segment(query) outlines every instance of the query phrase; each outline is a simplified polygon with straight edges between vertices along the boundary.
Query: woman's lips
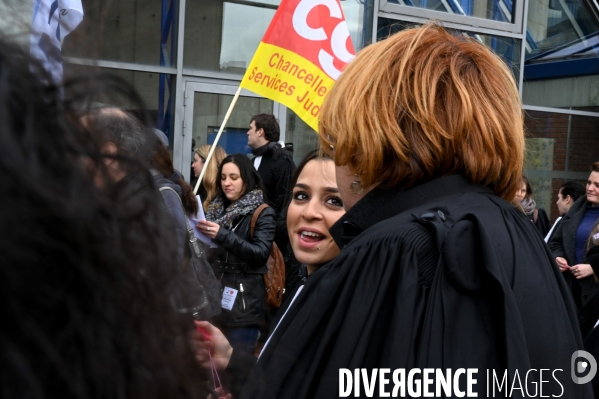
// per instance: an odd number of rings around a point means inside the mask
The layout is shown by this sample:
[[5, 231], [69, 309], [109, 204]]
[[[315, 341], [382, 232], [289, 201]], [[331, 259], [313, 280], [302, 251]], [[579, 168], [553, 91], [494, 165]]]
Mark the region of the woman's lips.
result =
[[298, 242], [300, 246], [306, 249], [311, 249], [318, 246], [326, 237], [318, 231], [313, 229], [300, 229], [297, 234], [298, 238]]

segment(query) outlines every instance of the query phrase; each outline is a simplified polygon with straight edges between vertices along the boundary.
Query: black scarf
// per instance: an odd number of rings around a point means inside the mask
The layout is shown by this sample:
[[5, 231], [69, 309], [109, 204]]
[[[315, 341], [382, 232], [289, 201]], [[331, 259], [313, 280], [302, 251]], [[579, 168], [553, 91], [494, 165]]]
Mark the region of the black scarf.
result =
[[282, 151], [282, 149], [281, 145], [277, 142], [270, 142], [260, 147], [253, 149], [252, 148], [252, 153], [255, 157], [262, 156], [270, 152], [272, 155], [273, 160], [277, 160], [280, 155]]

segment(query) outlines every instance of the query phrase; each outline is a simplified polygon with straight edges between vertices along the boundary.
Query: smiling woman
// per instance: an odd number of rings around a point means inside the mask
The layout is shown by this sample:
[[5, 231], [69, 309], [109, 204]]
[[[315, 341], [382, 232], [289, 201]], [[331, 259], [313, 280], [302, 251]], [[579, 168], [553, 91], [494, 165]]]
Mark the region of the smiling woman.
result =
[[[306, 266], [308, 276], [338, 255], [340, 250], [329, 232], [330, 227], [345, 214], [335, 177], [335, 166], [333, 160], [327, 155], [316, 150], [307, 154], [298, 167], [291, 181], [292, 195], [287, 212], [287, 227], [291, 245], [296, 259]], [[226, 388], [237, 398], [256, 361], [253, 356], [244, 354], [232, 347], [221, 331], [207, 322], [196, 322], [197, 326], [206, 330], [210, 336], [209, 340], [199, 333], [192, 335], [192, 343], [196, 349], [196, 357], [202, 366], [207, 369], [213, 366], [220, 370], [225, 370]], [[271, 326], [277, 328], [294, 302], [294, 297], [300, 293], [307, 278], [302, 278], [302, 283], [292, 288], [290, 298], [284, 302], [275, 317]], [[307, 274], [302, 272], [303, 277]]]
[[335, 178], [335, 169], [333, 160], [329, 157], [319, 156], [317, 151], [308, 155], [298, 169], [299, 173], [293, 187], [292, 199], [287, 212], [287, 227], [291, 245], [295, 256], [298, 261], [306, 265], [309, 275], [319, 266], [335, 258], [339, 253], [339, 249], [329, 232], [333, 224], [345, 213]]
[[595, 272], [585, 258], [587, 241], [594, 224], [599, 218], [599, 162], [594, 162], [586, 186], [586, 196], [580, 198], [573, 204], [557, 227], [548, 244], [564, 277], [571, 289], [576, 304], [579, 309], [586, 305], [599, 290], [599, 285], [595, 284], [593, 277]]

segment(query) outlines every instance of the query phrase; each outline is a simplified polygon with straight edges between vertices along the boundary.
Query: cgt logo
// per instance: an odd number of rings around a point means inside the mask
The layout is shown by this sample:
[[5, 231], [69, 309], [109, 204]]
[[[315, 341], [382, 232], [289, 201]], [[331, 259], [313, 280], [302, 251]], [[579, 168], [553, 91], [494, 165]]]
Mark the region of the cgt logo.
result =
[[579, 384], [584, 384], [590, 382], [595, 376], [597, 372], [597, 364], [596, 360], [593, 355], [583, 350], [579, 350], [574, 352], [571, 358], [571, 376], [574, 383]]
[[[294, 29], [300, 36], [307, 40], [316, 42], [329, 40], [333, 55], [324, 49], [320, 49], [318, 55], [318, 59], [323, 70], [333, 79], [337, 80], [341, 72], [334, 64], [335, 58], [345, 63], [349, 62], [356, 56], [347, 50], [347, 41], [350, 37], [349, 29], [343, 15], [342, 9], [338, 0], [301, 0], [297, 6], [293, 14], [292, 21]], [[323, 6], [327, 8], [331, 17], [329, 18], [338, 20], [331, 34], [330, 39], [323, 26], [311, 27], [308, 22], [310, 12], [318, 6]]]

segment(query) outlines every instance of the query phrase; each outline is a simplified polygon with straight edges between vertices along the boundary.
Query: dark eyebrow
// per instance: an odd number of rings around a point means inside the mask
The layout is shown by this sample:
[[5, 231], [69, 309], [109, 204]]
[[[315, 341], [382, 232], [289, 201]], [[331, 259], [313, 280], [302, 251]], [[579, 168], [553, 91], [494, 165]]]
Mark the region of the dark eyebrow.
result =
[[[339, 192], [338, 188], [334, 187], [326, 187], [322, 190], [329, 193], [335, 193], [333, 194], [339, 193]], [[300, 183], [296, 183], [295, 187], [301, 188], [305, 190], [311, 189], [310, 188], [308, 185]]]

